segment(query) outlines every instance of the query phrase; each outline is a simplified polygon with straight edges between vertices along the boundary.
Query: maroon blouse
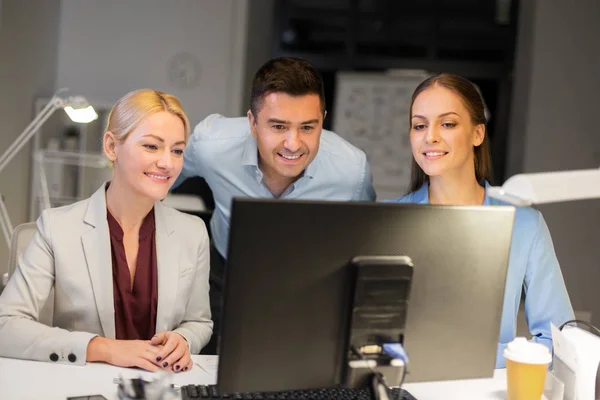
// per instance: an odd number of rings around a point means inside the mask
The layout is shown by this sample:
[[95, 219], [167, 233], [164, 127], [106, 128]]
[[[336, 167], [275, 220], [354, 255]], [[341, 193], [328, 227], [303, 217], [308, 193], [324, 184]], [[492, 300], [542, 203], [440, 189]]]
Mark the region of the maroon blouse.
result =
[[130, 274], [123, 242], [123, 229], [107, 209], [108, 224], [110, 233], [113, 277], [113, 283], [116, 339], [129, 340], [150, 340], [155, 333], [157, 305], [157, 263], [155, 239], [155, 225], [154, 210], [149, 211], [140, 228], [139, 235], [139, 246], [137, 258], [137, 265], [132, 289]]

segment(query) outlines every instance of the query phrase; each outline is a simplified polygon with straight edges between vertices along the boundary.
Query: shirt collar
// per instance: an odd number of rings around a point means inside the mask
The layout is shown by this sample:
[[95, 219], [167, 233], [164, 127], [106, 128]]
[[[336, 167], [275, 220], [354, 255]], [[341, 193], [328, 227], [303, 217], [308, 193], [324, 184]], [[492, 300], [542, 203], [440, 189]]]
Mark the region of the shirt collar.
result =
[[500, 206], [513, 206], [513, 205], [505, 201], [494, 198], [489, 196], [489, 190], [491, 186], [488, 181], [483, 181], [483, 185], [481, 186], [484, 186], [486, 190], [485, 192], [485, 196], [483, 205]]
[[429, 182], [427, 181], [415, 192], [414, 193], [414, 202], [418, 204], [429, 204], [429, 197], [428, 192]]
[[[421, 187], [421, 188], [414, 192], [414, 197], [415, 203], [420, 204], [430, 204], [428, 192], [429, 182], [425, 182]], [[488, 195], [490, 185], [485, 179], [481, 184], [485, 189], [485, 195], [483, 205], [493, 205], [493, 203]]]
[[303, 175], [304, 177], [313, 178], [315, 174], [318, 167], [318, 163], [320, 162], [319, 154], [317, 151], [317, 154], [310, 164], [306, 167]]
[[258, 151], [257, 144], [256, 140], [252, 134], [249, 134], [244, 146], [242, 157], [242, 165], [258, 167]]

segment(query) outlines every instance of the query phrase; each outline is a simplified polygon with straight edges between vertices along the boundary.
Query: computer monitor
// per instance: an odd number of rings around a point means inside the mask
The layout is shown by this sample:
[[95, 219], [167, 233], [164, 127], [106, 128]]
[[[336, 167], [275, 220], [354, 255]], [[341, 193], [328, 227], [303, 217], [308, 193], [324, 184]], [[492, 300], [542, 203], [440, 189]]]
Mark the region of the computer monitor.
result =
[[358, 256], [409, 256], [414, 264], [404, 341], [410, 360], [407, 382], [492, 377], [494, 369], [514, 215], [513, 207], [470, 207], [377, 203], [297, 201], [245, 199], [233, 199], [219, 353], [218, 384], [222, 391], [269, 391], [334, 386], [342, 383], [344, 354], [347, 337], [344, 315], [348, 313], [348, 298], [349, 260]]

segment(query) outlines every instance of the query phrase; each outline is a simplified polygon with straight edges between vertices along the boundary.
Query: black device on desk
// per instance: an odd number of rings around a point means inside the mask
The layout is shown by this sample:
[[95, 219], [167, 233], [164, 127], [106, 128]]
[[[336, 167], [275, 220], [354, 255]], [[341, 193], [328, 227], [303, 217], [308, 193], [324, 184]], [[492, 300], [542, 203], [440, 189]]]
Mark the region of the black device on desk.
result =
[[319, 202], [242, 199], [234, 199], [233, 204], [224, 300], [223, 325], [220, 342], [218, 384], [223, 392], [271, 391], [338, 386], [343, 384], [348, 333], [344, 331], [351, 296], [347, 293], [349, 260], [358, 256], [409, 256], [415, 264], [403, 343], [410, 357], [408, 380], [417, 381], [488, 377], [493, 376], [514, 214], [513, 207], [460, 207], [398, 204]]

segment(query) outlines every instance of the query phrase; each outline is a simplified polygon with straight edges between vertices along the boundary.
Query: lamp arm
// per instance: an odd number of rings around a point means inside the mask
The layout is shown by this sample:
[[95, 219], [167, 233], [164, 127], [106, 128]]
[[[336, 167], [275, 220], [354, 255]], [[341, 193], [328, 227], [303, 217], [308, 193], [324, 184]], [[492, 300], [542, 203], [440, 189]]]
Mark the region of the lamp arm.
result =
[[40, 183], [42, 191], [42, 201], [43, 207], [40, 211], [51, 208], [51, 204], [45, 169], [43, 166], [44, 164], [44, 160], [43, 153], [36, 154], [38, 163], [40, 178]]
[[11, 243], [13, 228], [4, 200], [0, 194], [0, 227], [9, 249], [11, 248]]
[[42, 124], [49, 118], [56, 109], [61, 108], [64, 104], [64, 100], [59, 97], [54, 96], [49, 102], [25, 129], [5, 151], [0, 158], [0, 173], [6, 166], [37, 131]]

